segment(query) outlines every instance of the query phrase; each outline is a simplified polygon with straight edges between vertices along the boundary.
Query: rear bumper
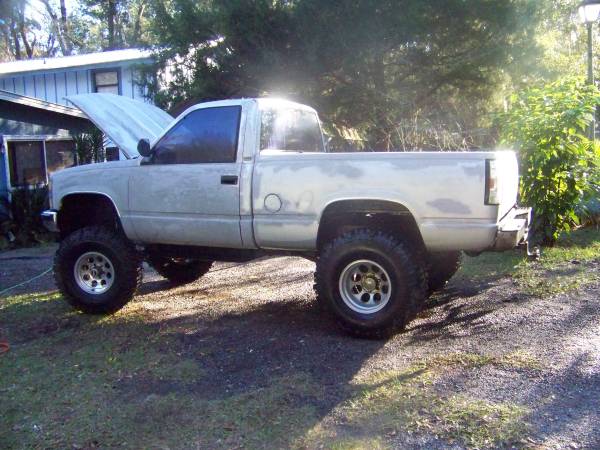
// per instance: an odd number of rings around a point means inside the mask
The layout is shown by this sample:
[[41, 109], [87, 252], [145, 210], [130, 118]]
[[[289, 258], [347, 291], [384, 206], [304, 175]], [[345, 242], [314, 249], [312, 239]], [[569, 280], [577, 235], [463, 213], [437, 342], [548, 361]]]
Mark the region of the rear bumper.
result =
[[46, 210], [41, 213], [41, 219], [43, 224], [48, 231], [53, 232], [59, 232], [57, 221], [57, 214], [58, 214], [56, 210]]
[[527, 241], [531, 220], [532, 208], [519, 208], [515, 206], [499, 223], [494, 244], [492, 248], [493, 251], [502, 251], [511, 249]]

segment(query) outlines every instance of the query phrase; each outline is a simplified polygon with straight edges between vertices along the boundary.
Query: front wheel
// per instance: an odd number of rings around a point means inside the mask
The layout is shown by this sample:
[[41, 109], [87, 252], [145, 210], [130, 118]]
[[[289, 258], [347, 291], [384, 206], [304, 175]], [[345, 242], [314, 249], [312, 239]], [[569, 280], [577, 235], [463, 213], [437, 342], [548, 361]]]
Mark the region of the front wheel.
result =
[[120, 234], [105, 227], [92, 226], [77, 230], [62, 241], [54, 258], [54, 274], [57, 287], [65, 299], [75, 308], [87, 313], [110, 313], [121, 309], [134, 295], [142, 279], [142, 270], [141, 259], [133, 245]]
[[427, 282], [425, 270], [418, 257], [411, 252], [410, 247], [391, 235], [367, 230], [358, 230], [340, 236], [325, 246], [318, 259], [315, 277], [315, 286], [318, 302], [334, 315], [343, 329], [355, 336], [371, 338], [383, 338], [403, 329], [414, 316], [425, 297]]

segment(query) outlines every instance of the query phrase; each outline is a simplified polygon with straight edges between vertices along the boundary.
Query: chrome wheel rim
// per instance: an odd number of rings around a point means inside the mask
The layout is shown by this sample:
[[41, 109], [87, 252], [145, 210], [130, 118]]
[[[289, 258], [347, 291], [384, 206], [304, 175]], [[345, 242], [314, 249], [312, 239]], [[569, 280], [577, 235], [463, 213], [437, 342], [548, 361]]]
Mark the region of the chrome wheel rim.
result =
[[77, 284], [84, 292], [97, 295], [106, 292], [113, 285], [114, 281], [115, 273], [113, 265], [109, 258], [102, 253], [93, 251], [82, 254], [77, 260], [74, 266], [74, 277]]
[[351, 309], [356, 312], [364, 314], [373, 314], [383, 309], [387, 304], [391, 297], [392, 288], [390, 278], [386, 270], [379, 264], [370, 260], [357, 260], [347, 265], [341, 273], [339, 280], [339, 289], [341, 297], [345, 304]]

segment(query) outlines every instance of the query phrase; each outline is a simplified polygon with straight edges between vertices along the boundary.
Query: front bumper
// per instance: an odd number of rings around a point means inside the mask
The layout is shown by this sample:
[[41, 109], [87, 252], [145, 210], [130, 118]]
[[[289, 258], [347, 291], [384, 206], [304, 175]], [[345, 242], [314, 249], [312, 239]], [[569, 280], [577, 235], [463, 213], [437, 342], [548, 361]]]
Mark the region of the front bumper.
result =
[[57, 220], [58, 211], [50, 209], [52, 210], [46, 210], [41, 213], [41, 219], [43, 224], [48, 231], [53, 232], [59, 232]]
[[531, 208], [519, 208], [515, 206], [499, 223], [495, 241], [492, 250], [495, 251], [502, 251], [514, 248], [528, 240], [529, 228], [531, 224], [532, 212]]

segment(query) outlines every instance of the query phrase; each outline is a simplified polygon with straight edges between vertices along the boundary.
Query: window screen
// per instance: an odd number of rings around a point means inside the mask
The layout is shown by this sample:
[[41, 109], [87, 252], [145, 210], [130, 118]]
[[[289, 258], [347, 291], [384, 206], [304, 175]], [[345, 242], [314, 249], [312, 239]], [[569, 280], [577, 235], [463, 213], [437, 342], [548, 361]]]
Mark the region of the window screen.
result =
[[52, 141], [46, 141], [46, 159], [47, 169], [49, 174], [62, 169], [74, 166], [75, 164], [75, 146], [73, 141], [69, 140], [54, 140]]
[[114, 94], [119, 95], [119, 74], [117, 70], [112, 71], [100, 71], [94, 73], [94, 78], [95, 92], [102, 93], [110, 93]]
[[154, 162], [158, 164], [185, 164], [208, 163], [220, 163], [235, 162], [241, 109], [239, 106], [198, 109], [190, 113], [172, 128], [156, 145]]
[[287, 108], [280, 109], [267, 109], [262, 111], [261, 118], [261, 150], [269, 149], [293, 151], [312, 152], [324, 152], [322, 137], [317, 115], [311, 111]]
[[16, 186], [33, 185], [46, 182], [46, 176], [44, 164], [43, 145], [42, 141], [15, 141], [13, 142], [8, 142], [8, 147], [10, 167], [10, 180], [12, 186]]

